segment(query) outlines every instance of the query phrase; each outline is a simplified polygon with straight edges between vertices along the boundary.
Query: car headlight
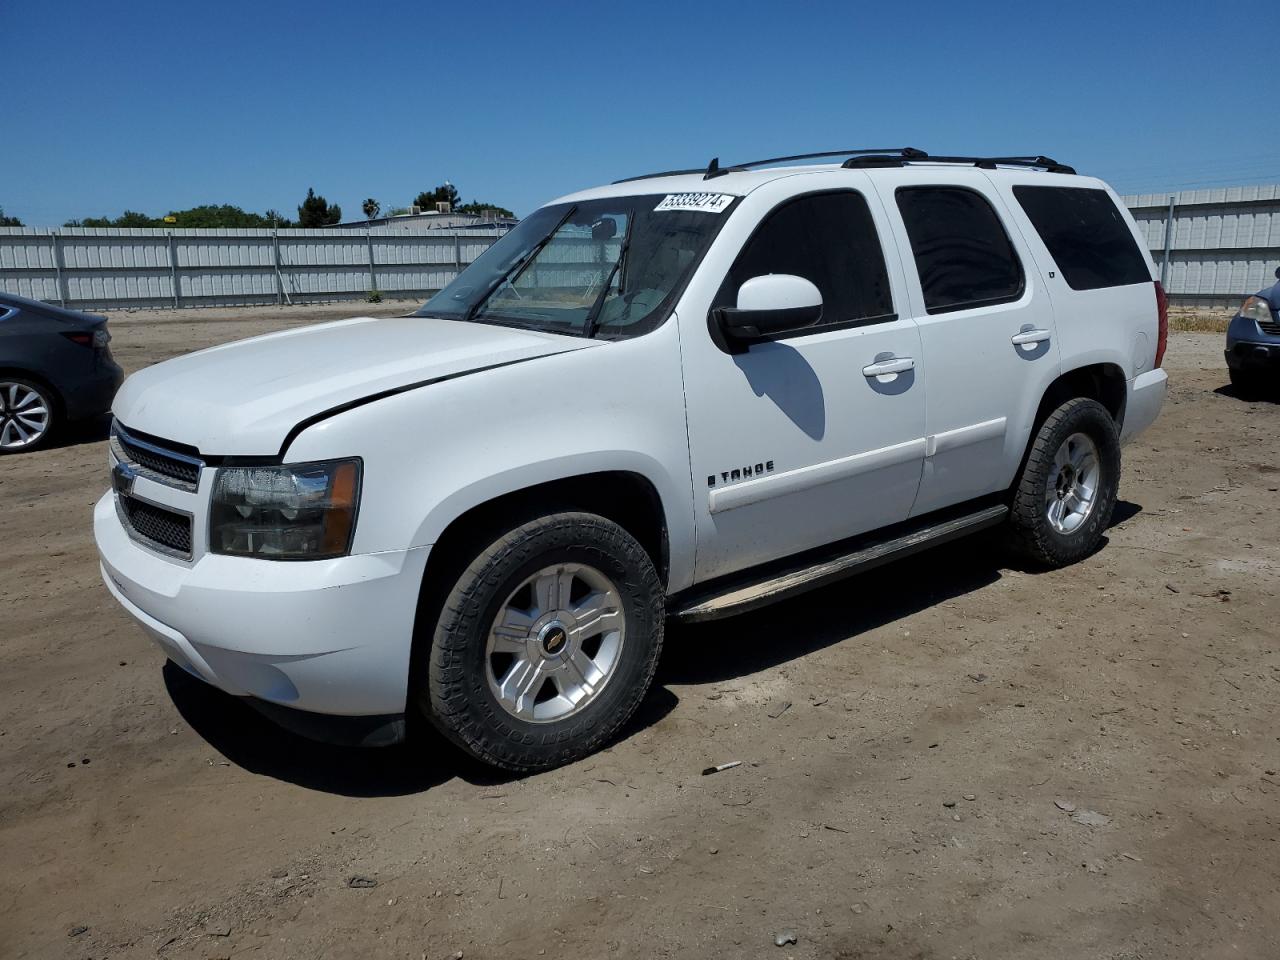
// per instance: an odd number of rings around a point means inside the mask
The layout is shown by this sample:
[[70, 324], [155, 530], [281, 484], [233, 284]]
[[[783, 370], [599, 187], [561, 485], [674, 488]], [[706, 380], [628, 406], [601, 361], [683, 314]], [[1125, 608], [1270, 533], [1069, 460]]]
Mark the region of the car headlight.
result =
[[210, 549], [211, 553], [285, 560], [325, 559], [344, 555], [349, 551], [355, 526], [361, 479], [361, 462], [357, 459], [282, 465], [229, 465], [219, 468], [214, 484], [210, 517]]
[[1250, 296], [1244, 302], [1240, 310], [1240, 315], [1260, 323], [1270, 323], [1272, 319], [1272, 313], [1267, 300], [1257, 296]]

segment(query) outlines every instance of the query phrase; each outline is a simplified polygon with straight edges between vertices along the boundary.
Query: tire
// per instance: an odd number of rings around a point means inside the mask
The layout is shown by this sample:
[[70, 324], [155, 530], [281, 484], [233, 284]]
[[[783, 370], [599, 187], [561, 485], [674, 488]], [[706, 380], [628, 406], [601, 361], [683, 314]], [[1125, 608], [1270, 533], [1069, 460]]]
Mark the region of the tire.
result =
[[518, 772], [545, 770], [585, 757], [610, 741], [635, 712], [651, 683], [664, 640], [665, 596], [652, 560], [638, 542], [617, 524], [591, 513], [558, 513], [525, 522], [497, 538], [465, 568], [442, 605], [431, 635], [425, 682], [415, 693], [420, 709], [443, 735], [483, 763]]
[[1264, 377], [1256, 371], [1229, 368], [1230, 381], [1237, 395], [1243, 399], [1255, 399], [1264, 395], [1267, 389], [1267, 383]]
[[1013, 492], [1009, 524], [1011, 545], [1016, 553], [1038, 567], [1057, 568], [1074, 563], [1093, 553], [1110, 521], [1117, 497], [1121, 462], [1118, 427], [1106, 408], [1093, 399], [1075, 398], [1056, 408], [1039, 427]]
[[46, 444], [53, 433], [57, 422], [57, 408], [54, 395], [48, 387], [19, 377], [0, 375], [0, 455], [24, 453], [37, 449]]

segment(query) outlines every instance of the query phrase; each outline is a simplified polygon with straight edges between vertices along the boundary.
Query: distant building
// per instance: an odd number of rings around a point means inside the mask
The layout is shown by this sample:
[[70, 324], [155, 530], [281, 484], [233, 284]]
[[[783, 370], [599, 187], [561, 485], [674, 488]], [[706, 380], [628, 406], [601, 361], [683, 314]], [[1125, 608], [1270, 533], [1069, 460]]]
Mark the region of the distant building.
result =
[[505, 232], [518, 223], [518, 219], [499, 215], [497, 211], [487, 210], [478, 214], [453, 212], [448, 203], [438, 203], [436, 210], [424, 210], [412, 206], [408, 214], [357, 220], [330, 225], [328, 229], [366, 229], [372, 227], [401, 229], [410, 232], [439, 229], [490, 229]]

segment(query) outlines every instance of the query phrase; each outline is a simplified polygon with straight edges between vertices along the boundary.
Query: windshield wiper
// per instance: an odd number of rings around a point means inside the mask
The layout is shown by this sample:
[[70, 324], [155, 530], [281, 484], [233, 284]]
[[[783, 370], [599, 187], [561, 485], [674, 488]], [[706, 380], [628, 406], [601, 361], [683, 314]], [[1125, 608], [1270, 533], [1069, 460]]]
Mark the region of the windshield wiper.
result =
[[577, 209], [577, 204], [571, 205], [554, 227], [530, 249], [528, 253], [517, 261], [493, 282], [482, 297], [478, 298], [465, 313], [463, 320], [468, 322], [474, 320], [480, 310], [507, 280], [513, 278], [517, 279], [523, 270], [554, 237]]
[[[619, 251], [618, 257], [606, 278], [602, 288], [586, 318], [583, 329], [583, 335], [588, 338], [593, 338], [598, 330], [600, 314], [614, 278], [622, 268], [628, 252], [635, 220], [634, 210], [631, 212]], [[623, 280], [619, 280], [618, 296], [623, 294]], [[625, 279], [625, 272], [621, 275]]]

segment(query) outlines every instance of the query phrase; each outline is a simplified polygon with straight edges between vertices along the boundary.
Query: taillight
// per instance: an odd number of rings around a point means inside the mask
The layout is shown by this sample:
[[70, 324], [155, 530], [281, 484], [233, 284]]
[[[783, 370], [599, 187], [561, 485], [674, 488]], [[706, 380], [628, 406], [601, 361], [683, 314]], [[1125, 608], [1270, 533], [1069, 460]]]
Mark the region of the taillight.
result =
[[1155, 280], [1154, 284], [1158, 316], [1158, 339], [1154, 363], [1154, 368], [1160, 368], [1166, 351], [1169, 331], [1168, 320], [1168, 298], [1160, 282]]
[[93, 332], [65, 332], [61, 334], [72, 342], [82, 346], [89, 347], [94, 346], [95, 338]]

